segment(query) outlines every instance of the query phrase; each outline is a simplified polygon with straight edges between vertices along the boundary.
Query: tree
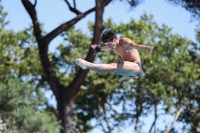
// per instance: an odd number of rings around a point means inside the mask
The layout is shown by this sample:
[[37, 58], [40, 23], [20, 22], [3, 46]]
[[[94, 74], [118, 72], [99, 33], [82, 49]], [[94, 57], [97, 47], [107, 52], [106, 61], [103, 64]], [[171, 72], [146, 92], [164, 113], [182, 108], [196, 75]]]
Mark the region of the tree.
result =
[[1, 38], [0, 47], [0, 57], [1, 61], [0, 66], [0, 125], [0, 132], [14, 132], [18, 133], [30, 131], [31, 132], [59, 132], [59, 123], [56, 118], [56, 116], [46, 109], [47, 104], [47, 99], [45, 98], [43, 90], [38, 89], [38, 84], [40, 87], [44, 86], [44, 82], [41, 83], [42, 70], [41, 66], [36, 64], [40, 64], [38, 54], [35, 54], [37, 51], [32, 34], [32, 28], [30, 27], [18, 32], [16, 32], [9, 30], [5, 30], [4, 27], [10, 23], [5, 21], [7, 13], [3, 11], [3, 8], [0, 4], [0, 40]]
[[[98, 44], [100, 41], [100, 35], [103, 29], [102, 22], [102, 16], [104, 11], [104, 7], [112, 1], [110, 0], [96, 0], [96, 6], [83, 13], [76, 9], [76, 5], [75, 0], [73, 1], [74, 3], [74, 7], [72, 7], [70, 3], [66, 0], [65, 1], [69, 8], [71, 12], [75, 13], [77, 16], [73, 19], [62, 24], [49, 33], [43, 35], [41, 32], [40, 24], [38, 20], [37, 19], [37, 14], [35, 8], [37, 1], [33, 4], [28, 0], [21, 0], [24, 6], [31, 18], [33, 25], [34, 33], [38, 46], [39, 53], [42, 66], [45, 74], [45, 78], [54, 94], [56, 98], [57, 102], [57, 107], [59, 115], [59, 119], [62, 121], [62, 125], [63, 129], [60, 131], [64, 133], [73, 132], [72, 125], [72, 116], [73, 108], [75, 97], [79, 91], [88, 73], [88, 71], [83, 70], [79, 70], [76, 74], [76, 76], [71, 76], [74, 78], [69, 81], [68, 80], [68, 84], [62, 84], [62, 82], [58, 77], [56, 72], [53, 67], [49, 57], [48, 56], [48, 46], [52, 39], [54, 38], [63, 32], [66, 31], [87, 15], [92, 12], [95, 11], [95, 23], [93, 29], [93, 36], [91, 40], [93, 41], [91, 41], [94, 45], [94, 43]], [[90, 48], [85, 59], [90, 62], [94, 61], [94, 57], [93, 53], [94, 51]], [[138, 1], [132, 0], [128, 0], [129, 4], [134, 7], [140, 3], [143, 1], [137, 0]], [[72, 64], [72, 60], [70, 63]]]
[[[155, 48], [150, 59], [145, 57], [147, 55], [141, 52], [143, 61], [142, 62], [145, 73], [145, 77], [135, 78], [134, 82], [129, 79], [120, 78], [119, 81], [124, 84], [121, 89], [119, 84], [110, 95], [109, 90], [111, 87], [105, 89], [106, 95], [102, 95], [103, 91], [97, 95], [93, 96], [93, 95], [102, 89], [102, 85], [98, 87], [99, 84], [108, 84], [102, 79], [112, 79], [113, 83], [118, 81], [113, 78], [109, 78], [109, 75], [101, 76], [97, 75], [99, 81], [97, 85], [92, 85], [95, 89], [88, 90], [86, 91], [82, 90], [82, 94], [80, 98], [77, 98], [76, 103], [79, 110], [76, 115], [84, 116], [85, 113], [89, 116], [91, 111], [97, 117], [106, 115], [107, 121], [112, 121], [109, 125], [111, 130], [117, 124], [111, 120], [118, 121], [117, 125], [119, 125], [127, 122], [132, 123], [135, 121], [135, 130], [139, 132], [141, 126], [139, 118], [143, 116], [148, 116], [151, 111], [155, 111], [155, 120], [152, 124], [151, 132], [156, 123], [158, 116], [161, 117], [157, 112], [163, 111], [167, 114], [174, 114], [174, 122], [172, 122], [172, 126], [168, 126], [168, 131], [173, 128], [174, 123], [184, 116], [184, 119], [191, 118], [191, 115], [187, 115], [183, 114], [185, 107], [190, 106], [192, 107], [188, 111], [193, 114], [192, 112], [199, 109], [197, 105], [191, 106], [190, 100], [193, 103], [197, 103], [198, 98], [192, 94], [199, 95], [198, 89], [199, 79], [198, 73], [199, 69], [198, 58], [199, 45], [175, 34], [175, 35], [171, 33], [171, 29], [164, 25], [160, 27], [152, 20], [151, 16], [143, 15], [137, 23], [133, 20], [126, 24], [120, 24], [119, 26], [110, 20], [106, 21], [104, 26], [107, 28], [112, 28], [119, 35], [128, 37], [142, 44], [153, 44]], [[108, 112], [99, 116], [100, 110], [96, 111], [92, 108], [94, 107], [89, 108], [87, 113], [83, 111], [87, 111], [83, 106], [83, 102], [86, 102], [85, 98], [89, 96], [91, 103], [86, 103], [91, 105], [100, 98], [105, 99], [103, 103], [99, 102], [94, 104], [98, 106], [104, 105], [105, 109]], [[103, 53], [98, 55], [99, 60], [103, 62], [112, 62], [117, 60], [113, 58], [112, 54], [106, 55]], [[113, 107], [117, 105], [122, 105], [123, 112], [120, 113]], [[198, 117], [196, 122], [190, 119], [191, 124], [198, 124]], [[158, 110], [157, 106], [160, 105], [164, 106], [162, 110]], [[105, 132], [110, 132], [108, 127]], [[189, 88], [193, 87], [192, 92]], [[85, 86], [89, 87], [89, 83]], [[184, 122], [186, 125], [190, 123]], [[95, 77], [95, 74], [90, 76]], [[83, 114], [79, 115], [81, 111]], [[79, 109], [83, 107], [83, 110]], [[102, 57], [104, 55], [107, 57]]]
[[[1, 61], [0, 68], [0, 126], [0, 132], [4, 132], [8, 133], [13, 132], [17, 133], [34, 132], [50, 132], [54, 133], [59, 132], [59, 123], [54, 115], [50, 112], [46, 111], [47, 100], [44, 96], [44, 92], [42, 90], [36, 89], [39, 84], [36, 80], [40, 81], [41, 72], [42, 68], [36, 64], [40, 63], [38, 60], [38, 55], [34, 53], [37, 50], [34, 44], [33, 37], [31, 31], [31, 27], [23, 30], [16, 33], [12, 31], [5, 30], [4, 27], [8, 24], [5, 20], [7, 13], [3, 11], [3, 8], [0, 4], [0, 40], [1, 38], [0, 47], [0, 57]], [[24, 83], [22, 82], [28, 82], [32, 84]]]
[[[45, 74], [45, 77], [52, 91], [56, 98], [57, 103], [57, 107], [59, 115], [59, 119], [62, 121], [62, 125], [63, 129], [60, 131], [64, 133], [69, 133], [73, 132], [72, 125], [72, 113], [74, 102], [75, 97], [77, 93], [80, 89], [81, 84], [83, 83], [88, 71], [80, 70], [68, 86], [66, 87], [62, 84], [61, 83], [56, 75], [55, 70], [54, 70], [48, 57], [48, 46], [52, 39], [53, 39], [60, 34], [70, 28], [87, 15], [92, 12], [95, 11], [95, 23], [92, 41], [92, 44], [98, 44], [100, 41], [100, 35], [103, 29], [102, 24], [102, 18], [105, 6], [109, 4], [112, 0], [96, 0], [96, 6], [83, 13], [76, 9], [76, 4], [75, 0], [73, 1], [74, 5], [74, 7], [72, 7], [70, 3], [66, 0], [65, 1], [69, 8], [71, 12], [75, 13], [77, 16], [73, 19], [67, 22], [62, 24], [49, 33], [43, 36], [41, 32], [40, 24], [37, 19], [37, 14], [35, 8], [37, 1], [33, 4], [28, 0], [21, 0], [24, 6], [31, 18], [33, 25], [34, 33], [38, 46], [41, 63]], [[93, 50], [94, 49], [90, 48], [87, 55], [86, 60], [90, 61], [91, 63], [94, 59]], [[133, 3], [135, 2], [130, 2], [133, 6], [138, 5]]]
[[5, 30], [4, 27], [10, 22], [6, 22], [5, 19], [7, 15], [7, 12], [3, 11], [3, 8], [1, 4], [0, 6], [0, 40], [1, 38], [0, 47], [0, 57], [1, 61], [0, 68], [0, 81], [3, 83], [7, 83], [10, 78], [18, 78], [22, 80], [20, 81], [25, 81], [24, 79], [37, 86], [40, 82], [41, 84], [45, 84], [44, 82], [42, 83], [41, 80], [41, 76], [43, 75], [41, 66], [36, 64], [40, 64], [39, 60], [39, 56], [36, 54], [38, 51], [34, 41], [34, 37], [32, 33], [32, 27], [29, 27], [18, 32], [15, 32], [11, 30]]
[[[158, 116], [159, 116], [157, 107], [160, 103], [164, 107], [163, 110], [165, 113], [174, 114], [174, 120], [171, 125], [172, 126], [167, 126], [166, 133], [174, 126], [174, 122], [178, 121], [179, 116], [184, 116], [184, 119], [192, 116], [183, 114], [185, 111], [185, 108], [191, 107], [190, 109], [186, 109], [190, 113], [198, 111], [198, 105], [196, 105], [197, 101], [199, 100], [196, 95], [199, 95], [199, 86], [200, 80], [198, 72], [199, 70], [199, 63], [197, 63], [199, 60], [199, 44], [191, 41], [176, 34], [175, 35], [171, 33], [171, 29], [164, 25], [160, 27], [153, 21], [152, 16], [143, 15], [140, 20], [136, 22], [132, 19], [130, 23], [117, 25], [111, 21], [108, 21], [105, 26], [106, 27], [111, 28], [116, 31], [118, 35], [125, 36], [130, 38], [134, 40], [140, 44], [154, 45], [154, 50], [150, 58], [145, 58], [144, 53], [141, 54], [143, 60], [142, 64], [145, 72], [145, 76], [134, 80], [134, 85], [125, 86], [122, 88], [125, 90], [120, 90], [119, 93], [123, 92], [120, 99], [122, 103], [124, 111], [124, 116], [128, 116], [127, 118], [131, 119], [136, 122], [135, 127], [136, 131], [138, 131], [138, 123], [140, 123], [139, 119], [142, 115], [145, 116], [149, 114], [147, 112], [154, 111], [155, 116], [155, 120], [152, 124], [152, 128], [154, 126]], [[197, 130], [192, 130], [193, 132], [197, 132], [198, 125], [199, 121], [198, 116], [195, 122], [190, 121], [191, 125], [195, 124], [195, 129]], [[121, 81], [126, 85], [129, 83], [124, 83], [126, 81]], [[185, 125], [189, 124], [183, 120]], [[130, 99], [135, 105], [131, 104]], [[197, 38], [199, 33], [197, 29]], [[126, 100], [122, 100], [122, 98]], [[115, 103], [119, 103], [119, 101]]]
[[59, 132], [58, 123], [55, 116], [45, 111], [45, 105], [47, 101], [47, 100], [44, 96], [44, 92], [38, 89], [37, 90], [31, 85], [27, 83], [21, 84], [20, 80], [16, 79], [9, 79], [7, 84], [1, 83], [0, 84], [0, 118], [1, 122], [0, 131], [3, 132], [8, 133], [13, 132], [17, 133], [36, 132], [43, 132], [54, 133]]
[[[159, 27], [157, 23], [153, 20], [153, 16], [144, 14], [138, 22], [133, 19], [128, 23], [121, 23], [119, 26], [110, 19], [104, 22], [103, 24], [106, 29], [112, 29], [120, 36], [128, 37], [140, 44], [150, 45], [154, 45], [154, 50], [151, 56], [147, 58], [145, 52], [140, 51], [143, 67], [145, 74], [144, 76], [135, 79], [121, 77], [108, 73], [98, 73], [90, 71], [87, 76], [84, 83], [83, 83], [75, 101], [74, 116], [74, 126], [77, 132], [87, 132], [91, 127], [88, 122], [94, 118], [97, 120], [96, 126], [100, 127], [103, 132], [114, 132], [134, 123], [135, 127], [135, 131], [140, 132], [143, 123], [139, 118], [148, 116], [151, 111], [154, 115], [154, 121], [149, 131], [157, 130], [162, 131], [162, 129], [156, 128], [156, 124], [157, 118], [163, 116], [158, 112], [162, 112], [174, 116], [174, 122], [170, 125], [166, 125], [166, 132], [172, 130], [175, 122], [182, 120], [185, 124], [199, 123], [191, 120], [190, 123], [183, 121], [191, 115], [185, 115], [183, 114], [185, 107], [192, 105], [188, 103], [189, 100], [197, 102], [199, 93], [197, 84], [199, 83], [198, 70], [199, 72], [199, 59], [198, 57], [199, 45], [170, 31], [172, 30], [165, 25]], [[69, 84], [80, 68], [73, 63], [73, 58], [84, 57], [86, 51], [87, 45], [90, 40], [90, 36], [86, 36], [82, 31], [72, 28], [62, 34], [64, 40], [64, 43], [57, 48], [59, 54], [50, 55], [53, 61], [53, 65], [63, 84]], [[99, 62], [106, 63], [115, 62], [121, 59], [112, 51], [107, 52], [100, 52], [97, 56], [94, 62]], [[92, 34], [93, 30], [94, 24], [90, 22], [89, 24], [89, 28]], [[198, 106], [196, 107], [192, 106], [189, 112], [191, 113], [196, 110], [198, 110]], [[192, 93], [187, 89], [193, 86], [196, 86]], [[159, 104], [164, 108], [158, 109]], [[197, 95], [192, 100], [193, 94]], [[59, 70], [60, 67], [63, 71]]]

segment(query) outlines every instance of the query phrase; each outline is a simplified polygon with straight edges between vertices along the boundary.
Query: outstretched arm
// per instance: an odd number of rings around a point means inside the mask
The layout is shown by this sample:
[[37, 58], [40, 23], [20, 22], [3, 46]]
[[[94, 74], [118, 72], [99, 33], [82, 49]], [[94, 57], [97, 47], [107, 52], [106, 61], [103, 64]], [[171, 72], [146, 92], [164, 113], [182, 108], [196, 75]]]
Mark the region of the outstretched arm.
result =
[[129, 47], [135, 48], [133, 49], [143, 50], [147, 50], [149, 54], [151, 51], [152, 53], [153, 47], [154, 46], [151, 46], [139, 45], [134, 42], [131, 40], [127, 38], [123, 41], [127, 44], [131, 46]]
[[[111, 48], [107, 46], [103, 46], [99, 49], [102, 51], [106, 51], [111, 50]], [[92, 44], [91, 46], [95, 51], [95, 48], [99, 45], [93, 44]]]

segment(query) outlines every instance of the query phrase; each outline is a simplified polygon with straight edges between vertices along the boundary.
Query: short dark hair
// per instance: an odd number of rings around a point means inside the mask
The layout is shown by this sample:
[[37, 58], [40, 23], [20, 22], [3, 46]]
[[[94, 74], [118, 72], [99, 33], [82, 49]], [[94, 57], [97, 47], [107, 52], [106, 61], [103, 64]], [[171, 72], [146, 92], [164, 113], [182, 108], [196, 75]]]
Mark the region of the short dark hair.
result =
[[106, 30], [108, 31], [104, 31], [102, 34], [101, 38], [104, 43], [107, 42], [112, 42], [114, 38], [117, 38], [115, 32], [111, 30]]

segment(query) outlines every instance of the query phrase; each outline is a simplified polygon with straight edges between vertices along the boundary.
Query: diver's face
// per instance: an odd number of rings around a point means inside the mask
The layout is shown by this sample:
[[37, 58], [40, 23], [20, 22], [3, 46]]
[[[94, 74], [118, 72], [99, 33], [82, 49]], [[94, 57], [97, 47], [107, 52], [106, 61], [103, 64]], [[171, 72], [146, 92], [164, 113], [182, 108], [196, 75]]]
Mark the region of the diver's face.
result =
[[109, 42], [105, 42], [106, 45], [113, 49], [114, 48], [116, 48], [116, 44], [115, 39], [114, 37], [113, 41]]
[[105, 42], [105, 44], [109, 46], [110, 44], [111, 46], [112, 42]]
[[113, 42], [105, 42], [106, 45], [112, 49], [115, 48]]

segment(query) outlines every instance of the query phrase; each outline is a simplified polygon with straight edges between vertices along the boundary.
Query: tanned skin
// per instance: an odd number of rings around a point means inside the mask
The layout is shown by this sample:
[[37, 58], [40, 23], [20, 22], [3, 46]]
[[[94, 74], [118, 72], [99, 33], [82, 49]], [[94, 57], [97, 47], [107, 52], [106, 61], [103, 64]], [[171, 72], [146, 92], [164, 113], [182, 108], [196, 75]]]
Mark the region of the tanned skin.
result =
[[[117, 75], [121, 75], [126, 77], [129, 76], [136, 76], [140, 72], [140, 68], [137, 63], [141, 63], [140, 54], [139, 56], [138, 50], [144, 50], [148, 51], [148, 54], [152, 52], [153, 48], [153, 46], [149, 46], [141, 45], [137, 44], [130, 39], [128, 38], [114, 38], [112, 42], [105, 42], [106, 46], [101, 47], [101, 51], [105, 51], [112, 50], [116, 51], [123, 60], [122, 62], [113, 63], [107, 64], [97, 64], [91, 63], [79, 58], [75, 60], [76, 64], [80, 66], [83, 69], [88, 69], [93, 70], [97, 72], [111, 72]], [[99, 45], [94, 44], [90, 46], [93, 48], [94, 49]]]

